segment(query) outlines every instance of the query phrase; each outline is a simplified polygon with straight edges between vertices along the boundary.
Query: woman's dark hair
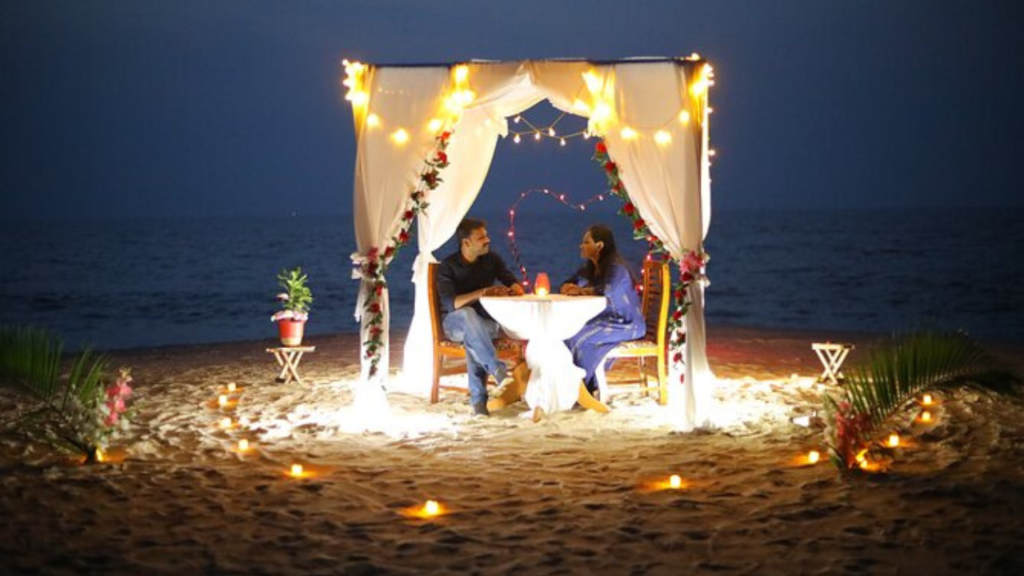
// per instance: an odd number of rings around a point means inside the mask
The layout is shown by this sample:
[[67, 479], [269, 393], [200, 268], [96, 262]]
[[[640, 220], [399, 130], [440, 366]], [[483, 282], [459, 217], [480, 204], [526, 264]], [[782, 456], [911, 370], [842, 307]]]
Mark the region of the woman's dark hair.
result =
[[587, 228], [586, 233], [590, 234], [593, 243], [602, 242], [603, 246], [599, 255], [597, 265], [589, 260], [585, 263], [584, 272], [585, 276], [590, 284], [595, 287], [604, 285], [608, 269], [614, 263], [626, 264], [618, 251], [612, 230], [607, 226], [596, 224]]

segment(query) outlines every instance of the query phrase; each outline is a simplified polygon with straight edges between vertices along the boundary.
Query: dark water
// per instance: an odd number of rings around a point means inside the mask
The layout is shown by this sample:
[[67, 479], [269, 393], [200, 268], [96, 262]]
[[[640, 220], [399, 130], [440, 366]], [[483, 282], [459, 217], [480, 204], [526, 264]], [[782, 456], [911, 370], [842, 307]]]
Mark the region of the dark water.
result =
[[[256, 339], [274, 336], [275, 327], [268, 319], [275, 309], [276, 272], [300, 264], [309, 273], [315, 300], [308, 331], [313, 334], [356, 331], [352, 315], [357, 285], [350, 277], [349, 254], [355, 249], [350, 217], [286, 219], [85, 221], [7, 224], [0, 237], [4, 274], [0, 323], [37, 325], [53, 329], [73, 347], [86, 344], [109, 348]], [[707, 317], [710, 324], [884, 332], [923, 325], [966, 330], [979, 338], [1024, 340], [1024, 274], [1022, 210], [928, 211], [889, 211], [879, 212], [716, 212], [706, 245], [712, 257], [709, 270], [712, 283], [707, 292]], [[606, 210], [577, 213], [555, 206], [547, 210], [522, 208], [516, 222], [519, 247], [530, 272], [547, 271], [555, 283], [579, 264], [577, 244], [587, 222], [612, 223], [624, 253], [638, 264], [646, 247], [629, 239], [628, 223]], [[407, 327], [411, 313], [412, 292], [409, 277], [414, 250], [406, 248], [390, 269], [394, 329]], [[487, 216], [494, 248], [511, 263], [504, 207]], [[453, 251], [451, 243], [436, 253], [440, 257]]]

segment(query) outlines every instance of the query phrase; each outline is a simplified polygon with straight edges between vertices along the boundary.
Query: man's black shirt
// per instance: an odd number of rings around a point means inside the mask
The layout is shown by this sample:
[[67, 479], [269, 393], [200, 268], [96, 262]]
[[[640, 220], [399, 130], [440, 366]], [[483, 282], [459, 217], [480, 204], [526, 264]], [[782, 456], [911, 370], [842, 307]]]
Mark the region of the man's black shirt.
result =
[[[493, 286], [496, 280], [507, 286], [517, 283], [517, 279], [507, 267], [501, 257], [492, 252], [480, 256], [472, 263], [467, 262], [458, 251], [444, 259], [439, 265], [437, 277], [437, 289], [445, 314], [454, 311], [454, 302], [457, 295], [471, 292], [483, 288]], [[483, 318], [490, 318], [478, 300], [471, 305]]]

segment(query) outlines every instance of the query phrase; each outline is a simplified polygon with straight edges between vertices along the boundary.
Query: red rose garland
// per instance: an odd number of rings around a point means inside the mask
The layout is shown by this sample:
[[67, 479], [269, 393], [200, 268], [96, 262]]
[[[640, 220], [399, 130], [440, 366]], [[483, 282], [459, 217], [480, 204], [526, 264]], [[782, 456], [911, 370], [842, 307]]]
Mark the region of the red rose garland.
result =
[[435, 138], [436, 144], [431, 156], [424, 163], [424, 167], [420, 174], [420, 183], [413, 191], [407, 200], [408, 207], [402, 214], [400, 225], [396, 233], [381, 252], [378, 247], [372, 247], [365, 256], [353, 254], [353, 262], [358, 266], [358, 275], [368, 282], [368, 290], [364, 305], [364, 314], [369, 315], [367, 339], [363, 343], [366, 358], [370, 360], [369, 377], [374, 377], [377, 373], [383, 346], [383, 317], [380, 297], [386, 285], [385, 272], [400, 248], [410, 242], [409, 230], [415, 217], [426, 210], [428, 204], [425, 200], [426, 191], [434, 190], [443, 180], [439, 177], [440, 171], [450, 165], [446, 151], [451, 133], [446, 131]]
[[[709, 258], [704, 251], [689, 251], [679, 263], [680, 274], [679, 282], [673, 284], [673, 310], [668, 320], [668, 327], [670, 336], [668, 346], [673, 352], [670, 360], [674, 364], [682, 364], [684, 360], [681, 349], [686, 340], [684, 317], [692, 303], [688, 299], [688, 289], [691, 283], [704, 278], [704, 269]], [[624, 204], [617, 213], [630, 219], [633, 225], [634, 239], [649, 241], [653, 253], [668, 253], [662, 242], [648, 227], [629, 197], [624, 184], [620, 179], [617, 165], [609, 157], [606, 145], [602, 140], [595, 145], [594, 160], [604, 169], [609, 185], [611, 193], [623, 200]], [[680, 374], [680, 381], [683, 382], [685, 377]]]

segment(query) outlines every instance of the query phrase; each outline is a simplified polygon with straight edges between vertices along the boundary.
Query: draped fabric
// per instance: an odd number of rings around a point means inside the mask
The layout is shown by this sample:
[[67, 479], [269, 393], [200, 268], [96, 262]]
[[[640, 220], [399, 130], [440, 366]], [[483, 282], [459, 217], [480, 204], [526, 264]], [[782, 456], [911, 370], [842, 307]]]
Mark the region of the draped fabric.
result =
[[[370, 98], [367, 107], [354, 107], [357, 151], [354, 187], [354, 213], [356, 242], [359, 254], [365, 255], [371, 248], [384, 246], [395, 232], [409, 196], [418, 184], [423, 160], [434, 145], [434, 135], [425, 128], [438, 109], [449, 84], [448, 68], [389, 69], [371, 67], [365, 82]], [[389, 351], [386, 337], [376, 382], [369, 382], [369, 365], [363, 353], [362, 378], [366, 384], [357, 388], [357, 402], [386, 407], [382, 386], [388, 374]], [[361, 321], [360, 341], [366, 341], [369, 328], [368, 319], [361, 314], [369, 283], [362, 278], [354, 316]], [[380, 297], [384, 335], [388, 333], [390, 315], [388, 291], [384, 290]], [[398, 137], [399, 133], [406, 135], [404, 142]], [[376, 121], [368, 121], [372, 114]]]
[[[466, 84], [475, 96], [452, 116], [445, 102], [455, 82], [448, 67], [370, 68], [367, 80], [370, 98], [368, 109], [380, 117], [380, 126], [371, 129], [357, 110], [356, 123], [358, 150], [355, 189], [355, 222], [359, 252], [385, 243], [399, 221], [405, 200], [416, 185], [419, 171], [433, 144], [433, 134], [424, 128], [435, 118], [451, 118], [453, 128], [448, 150], [451, 165], [442, 171], [443, 183], [427, 195], [428, 209], [417, 221], [418, 256], [412, 270], [416, 289], [416, 309], [405, 347], [404, 388], [425, 395], [433, 377], [425, 281], [427, 264], [435, 260], [432, 253], [449, 238], [478, 195], [490, 166], [498, 138], [508, 134], [508, 119], [546, 98], [558, 109], [589, 118], [591, 129], [603, 138], [634, 203], [653, 233], [660, 237], [674, 258], [681, 259], [686, 252], [701, 248], [710, 218], [709, 186], [706, 169], [707, 132], [704, 100], [688, 90], [698, 63], [660, 60], [596, 65], [582, 61], [469, 62]], [[689, 429], [708, 422], [701, 393], [710, 389], [711, 374], [706, 360], [702, 284], [694, 282], [689, 295], [693, 304], [687, 316], [684, 385], [668, 394], [680, 414], [677, 428]], [[401, 147], [388, 137], [399, 126], [405, 127], [410, 137]], [[386, 347], [379, 374], [387, 378]], [[672, 381], [678, 383], [680, 374], [672, 374]]]

